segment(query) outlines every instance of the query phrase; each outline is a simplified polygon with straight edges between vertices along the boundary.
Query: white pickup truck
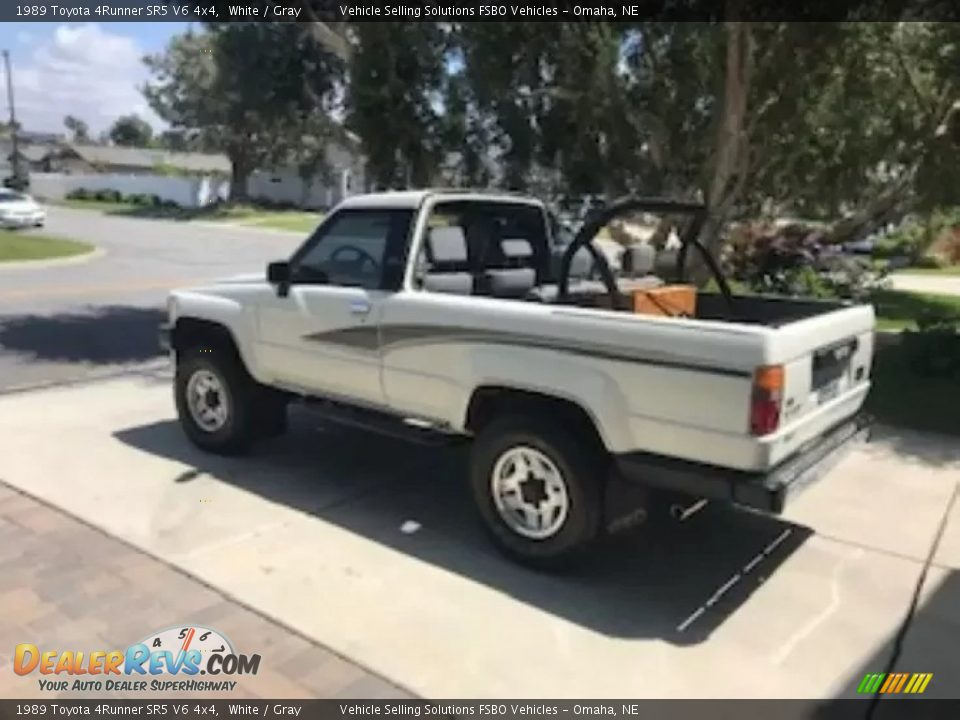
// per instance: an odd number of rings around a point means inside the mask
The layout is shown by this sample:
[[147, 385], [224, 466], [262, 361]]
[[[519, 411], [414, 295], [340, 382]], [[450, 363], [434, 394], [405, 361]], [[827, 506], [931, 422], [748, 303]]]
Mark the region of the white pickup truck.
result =
[[[335, 420], [422, 442], [472, 440], [470, 481], [480, 515], [498, 546], [519, 561], [544, 567], [576, 556], [607, 531], [643, 517], [648, 489], [685, 498], [684, 508], [719, 499], [768, 513], [781, 513], [786, 498], [815, 479], [870, 428], [861, 408], [869, 390], [875, 319], [871, 305], [732, 295], [713, 261], [696, 239], [703, 217], [702, 207], [657, 200], [626, 200], [597, 213], [565, 248], [553, 245], [550, 215], [542, 203], [526, 197], [436, 190], [354, 196], [336, 207], [288, 260], [269, 264], [266, 274], [172, 292], [160, 340], [176, 359], [175, 398], [181, 424], [192, 443], [215, 453], [235, 453], [284, 430], [288, 402], [299, 399]], [[637, 211], [689, 216], [673, 279], [682, 281], [689, 248], [698, 249], [721, 291], [696, 293], [694, 314], [636, 314], [629, 295], [652, 278], [616, 276], [592, 243], [595, 233], [613, 218]]]

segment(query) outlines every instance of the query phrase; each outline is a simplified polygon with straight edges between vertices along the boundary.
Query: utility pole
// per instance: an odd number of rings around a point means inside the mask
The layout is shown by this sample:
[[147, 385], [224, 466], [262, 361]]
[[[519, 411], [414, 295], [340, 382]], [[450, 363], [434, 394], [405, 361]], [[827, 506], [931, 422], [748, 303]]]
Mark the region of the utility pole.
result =
[[18, 139], [18, 130], [16, 120], [12, 76], [10, 66], [9, 50], [2, 51], [5, 69], [12, 144], [13, 178], [18, 182], [20, 178]]

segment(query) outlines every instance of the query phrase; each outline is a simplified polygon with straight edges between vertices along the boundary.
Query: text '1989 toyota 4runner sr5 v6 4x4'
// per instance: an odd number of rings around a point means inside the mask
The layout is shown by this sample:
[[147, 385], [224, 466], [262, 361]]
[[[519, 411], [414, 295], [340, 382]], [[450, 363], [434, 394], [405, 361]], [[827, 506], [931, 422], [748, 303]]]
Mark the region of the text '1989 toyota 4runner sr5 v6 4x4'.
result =
[[[819, 476], [870, 429], [861, 409], [869, 389], [875, 318], [871, 305], [732, 294], [712, 257], [697, 240], [705, 215], [700, 205], [632, 198], [593, 213], [570, 243], [558, 245], [550, 213], [537, 199], [459, 191], [412, 191], [355, 196], [336, 207], [288, 261], [270, 263], [265, 275], [172, 292], [161, 340], [176, 358], [175, 399], [180, 421], [191, 442], [208, 451], [231, 454], [284, 430], [288, 402], [303, 399], [332, 419], [421, 440], [439, 438], [471, 440], [470, 485], [484, 523], [501, 549], [529, 565], [551, 565], [579, 553], [611, 529], [642, 517], [648, 490], [678, 494], [691, 509], [708, 498], [779, 514], [787, 498]], [[669, 285], [656, 270], [656, 256], [637, 253], [631, 273], [615, 272], [593, 239], [611, 220], [639, 212], [683, 219]], [[718, 292], [698, 291], [683, 280], [691, 248], [714, 277]]]

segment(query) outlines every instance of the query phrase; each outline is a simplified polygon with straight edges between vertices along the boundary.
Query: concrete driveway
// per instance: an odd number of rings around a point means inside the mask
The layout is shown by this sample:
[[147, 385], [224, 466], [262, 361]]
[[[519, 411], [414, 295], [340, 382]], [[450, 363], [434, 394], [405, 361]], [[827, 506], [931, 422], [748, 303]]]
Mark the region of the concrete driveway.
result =
[[103, 251], [102, 255], [80, 262], [10, 266], [0, 262], [0, 388], [80, 378], [131, 367], [158, 359], [160, 351], [156, 341], [156, 328], [162, 317], [166, 294], [170, 288], [263, 269], [270, 260], [287, 257], [303, 238], [296, 234], [186, 222], [136, 219], [50, 206], [45, 233], [91, 242]]
[[710, 507], [681, 525], [662, 522], [610, 544], [590, 567], [566, 576], [539, 575], [513, 566], [494, 553], [478, 528], [465, 488], [463, 450], [426, 450], [322, 425], [302, 411], [295, 414], [289, 436], [265, 444], [245, 460], [203, 456], [187, 444], [174, 421], [167, 373], [145, 372], [121, 378], [0, 396], [0, 436], [9, 452], [0, 453], [0, 478], [156, 556], [415, 693], [430, 697], [848, 697], [868, 671], [934, 672], [927, 695], [960, 696], [960, 659], [956, 652], [960, 612], [960, 510], [955, 496], [960, 478], [960, 449], [937, 439], [888, 431], [877, 442], [858, 451], [798, 499], [783, 520]]

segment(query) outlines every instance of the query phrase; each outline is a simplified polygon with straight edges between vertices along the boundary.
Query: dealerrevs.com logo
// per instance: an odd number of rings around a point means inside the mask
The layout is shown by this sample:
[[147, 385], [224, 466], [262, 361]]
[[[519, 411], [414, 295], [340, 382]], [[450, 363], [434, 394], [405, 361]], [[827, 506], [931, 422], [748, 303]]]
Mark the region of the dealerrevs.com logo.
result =
[[[92, 651], [41, 649], [34, 644], [25, 643], [15, 646], [13, 669], [20, 676], [38, 674], [45, 677], [38, 678], [39, 690], [56, 692], [69, 691], [214, 691], [233, 690], [238, 682], [223, 677], [257, 674], [261, 658], [259, 654], [246, 655], [236, 653], [230, 641], [218, 631], [198, 626], [167, 628], [149, 635], [142, 641], [131, 645], [124, 650]], [[67, 680], [63, 676], [75, 676]], [[201, 680], [196, 676], [208, 676]]]

